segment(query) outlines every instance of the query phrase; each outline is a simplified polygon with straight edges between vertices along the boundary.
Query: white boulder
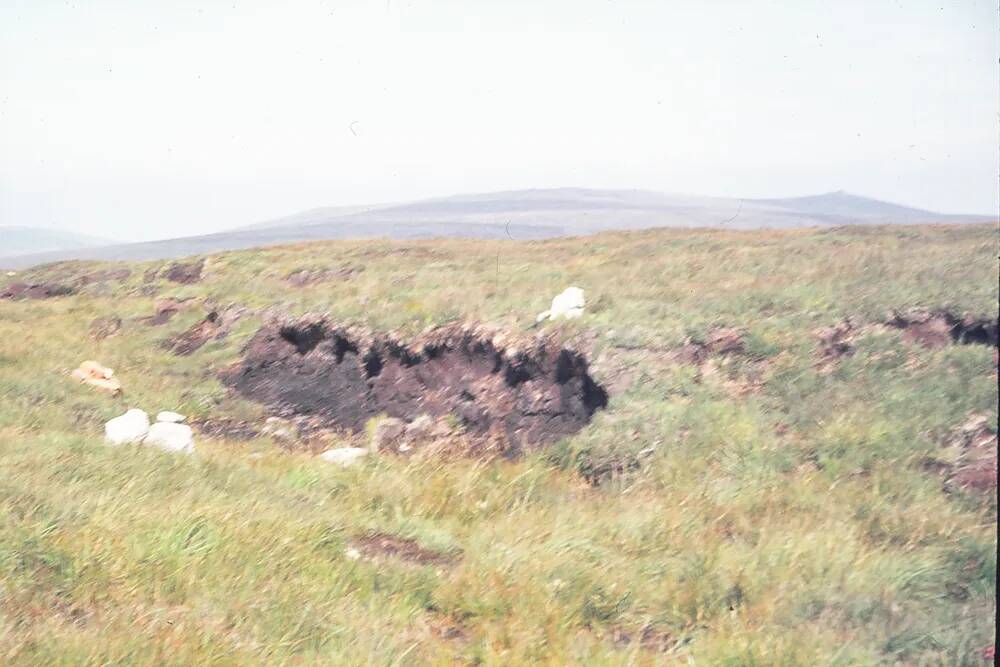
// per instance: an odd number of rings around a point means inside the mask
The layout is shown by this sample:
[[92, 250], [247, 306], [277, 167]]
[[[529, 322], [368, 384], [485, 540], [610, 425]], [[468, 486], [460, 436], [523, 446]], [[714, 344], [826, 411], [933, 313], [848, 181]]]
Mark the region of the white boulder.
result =
[[583, 289], [576, 287], [568, 287], [564, 291], [553, 298], [550, 309], [539, 314], [536, 318], [536, 323], [549, 319], [553, 320], [562, 318], [571, 319], [582, 316], [585, 306], [585, 298]]
[[123, 415], [113, 418], [105, 423], [105, 439], [108, 444], [114, 446], [141, 442], [151, 428], [147, 413], [140, 409], [130, 409]]
[[348, 467], [354, 464], [369, 453], [367, 449], [355, 447], [342, 447], [328, 450], [320, 454], [319, 458], [328, 462], [337, 464], [343, 467]]
[[174, 423], [182, 423], [186, 418], [185, 416], [173, 411], [162, 411], [157, 414], [156, 420], [157, 422]]
[[172, 452], [189, 453], [194, 453], [194, 441], [192, 428], [183, 424], [168, 422], [158, 422], [150, 427], [143, 441], [144, 444]]

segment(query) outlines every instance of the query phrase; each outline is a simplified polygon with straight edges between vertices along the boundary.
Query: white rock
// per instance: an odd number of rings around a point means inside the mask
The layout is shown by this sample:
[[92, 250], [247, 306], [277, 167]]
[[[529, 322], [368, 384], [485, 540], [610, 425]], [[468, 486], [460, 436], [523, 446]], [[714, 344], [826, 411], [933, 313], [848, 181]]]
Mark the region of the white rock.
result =
[[577, 287], [568, 287], [561, 293], [553, 298], [550, 309], [539, 314], [536, 318], [536, 324], [548, 318], [552, 320], [562, 318], [570, 319], [582, 316], [585, 306], [584, 290]]
[[130, 409], [123, 415], [113, 418], [105, 423], [105, 439], [108, 445], [117, 446], [124, 444], [141, 442], [149, 430], [150, 424], [147, 413], [140, 409]]
[[343, 467], [347, 467], [352, 465], [360, 459], [368, 454], [368, 450], [363, 448], [353, 447], [342, 447], [328, 450], [320, 454], [319, 458], [325, 461], [338, 464]]
[[193, 431], [188, 425], [166, 422], [158, 422], [150, 427], [143, 441], [145, 445], [156, 447], [166, 451], [186, 453], [194, 453], [194, 447]]
[[185, 416], [173, 411], [162, 411], [158, 413], [156, 418], [157, 422], [174, 423], [182, 423], [186, 418]]
[[560, 294], [554, 297], [550, 309], [550, 319], [557, 319], [561, 317], [568, 318], [573, 318], [580, 317], [583, 313], [585, 306], [584, 290], [577, 287], [568, 287]]

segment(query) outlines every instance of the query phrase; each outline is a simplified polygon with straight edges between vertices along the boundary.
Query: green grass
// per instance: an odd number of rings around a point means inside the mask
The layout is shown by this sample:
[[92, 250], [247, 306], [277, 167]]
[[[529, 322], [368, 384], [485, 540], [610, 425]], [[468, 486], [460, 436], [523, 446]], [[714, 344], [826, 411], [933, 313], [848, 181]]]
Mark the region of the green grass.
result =
[[[817, 368], [812, 330], [848, 316], [878, 320], [890, 308], [928, 306], [995, 314], [998, 292], [996, 227], [858, 228], [782, 232], [654, 231], [535, 243], [442, 241], [317, 243], [211, 256], [202, 283], [185, 287], [158, 280], [159, 296], [196, 296], [258, 309], [229, 335], [182, 359], [158, 344], [198, 320], [201, 311], [184, 312], [162, 328], [134, 321], [152, 313], [154, 296], [142, 296], [143, 274], [158, 263], [137, 264], [125, 284], [90, 285], [76, 298], [0, 303], [0, 664], [410, 665], [415, 664], [777, 665], [984, 664], [978, 652], [994, 640], [996, 498], [943, 492], [941, 480], [918, 465], [971, 412], [996, 414], [997, 382], [992, 348], [960, 345], [931, 351], [905, 344], [893, 331], [872, 331], [828, 374]], [[130, 407], [263, 420], [264, 408], [226, 394], [216, 372], [235, 360], [268, 306], [294, 313], [317, 311], [372, 326], [414, 332], [435, 323], [470, 318], [525, 332], [553, 295], [572, 283], [587, 290], [588, 312], [581, 320], [553, 326], [591, 351], [594, 375], [616, 388], [608, 409], [574, 437], [515, 462], [376, 457], [346, 471], [262, 439], [245, 443], [199, 438], [196, 458], [102, 445], [102, 422]], [[667, 350], [717, 324], [745, 327], [752, 358], [727, 362], [704, 376], [667, 362]], [[427, 550], [462, 554], [455, 564], [422, 566], [394, 558], [352, 560], [345, 551], [371, 529], [416, 540]], [[125, 386], [125, 398], [101, 396], [67, 379], [67, 372], [89, 357], [113, 367]], [[281, 278], [297, 268], [364, 267], [351, 278], [293, 290]], [[125, 320], [120, 335], [96, 342], [87, 333], [91, 319], [110, 314]], [[26, 278], [63, 278], [105, 265], [66, 264], [34, 270]], [[611, 469], [595, 487], [583, 473]], [[757, 376], [757, 391], [736, 391]]]

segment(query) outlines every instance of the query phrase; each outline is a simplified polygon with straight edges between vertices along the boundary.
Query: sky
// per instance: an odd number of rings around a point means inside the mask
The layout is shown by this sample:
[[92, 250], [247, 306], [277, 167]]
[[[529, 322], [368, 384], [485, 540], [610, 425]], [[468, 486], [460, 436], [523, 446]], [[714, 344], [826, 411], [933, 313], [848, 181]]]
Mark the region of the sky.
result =
[[1000, 99], [998, 15], [994, 1], [786, 1], [422, 0], [247, 2], [1, 0], [0, 5], [0, 224], [59, 228], [121, 240], [145, 240], [211, 232], [283, 216], [318, 206], [352, 205], [497, 190], [552, 187], [638, 188], [677, 193], [740, 197], [783, 197], [842, 190], [941, 212], [990, 214], [1000, 209]]

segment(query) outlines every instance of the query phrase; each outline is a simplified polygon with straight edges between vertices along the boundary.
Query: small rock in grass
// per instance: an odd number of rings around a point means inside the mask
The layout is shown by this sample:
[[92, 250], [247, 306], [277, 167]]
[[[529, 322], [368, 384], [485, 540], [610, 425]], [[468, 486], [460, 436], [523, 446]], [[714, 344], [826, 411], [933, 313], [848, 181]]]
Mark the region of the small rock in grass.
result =
[[561, 293], [552, 299], [550, 309], [542, 312], [536, 318], [536, 323], [540, 323], [546, 319], [554, 320], [562, 318], [571, 319], [582, 317], [585, 306], [585, 295], [583, 289], [576, 287], [568, 287]]
[[185, 416], [173, 411], [162, 411], [158, 413], [156, 418], [157, 422], [172, 423], [182, 423], [186, 418]]
[[407, 425], [405, 429], [405, 435], [407, 439], [420, 441], [429, 438], [433, 433], [435, 426], [435, 422], [431, 416], [425, 414], [419, 416]]
[[300, 436], [298, 427], [294, 422], [277, 417], [268, 417], [261, 432], [262, 435], [269, 436], [277, 440], [289, 441], [297, 439]]
[[194, 447], [193, 430], [188, 426], [183, 424], [167, 422], [158, 422], [150, 427], [148, 432], [143, 440], [143, 443], [166, 451], [185, 453], [194, 453]]
[[72, 372], [71, 376], [75, 379], [83, 383], [103, 391], [116, 395], [120, 394], [122, 389], [122, 385], [117, 379], [113, 377], [114, 371], [92, 360], [88, 360], [81, 363], [79, 367]]
[[328, 450], [320, 454], [319, 458], [325, 461], [338, 464], [344, 467], [349, 467], [368, 454], [368, 450], [363, 448], [353, 447], [344, 447]]
[[114, 446], [125, 444], [141, 442], [146, 435], [150, 428], [150, 424], [147, 413], [140, 409], [130, 409], [123, 415], [113, 418], [105, 423], [105, 439], [108, 444]]
[[372, 446], [374, 451], [378, 452], [395, 449], [405, 434], [407, 426], [405, 422], [396, 418], [388, 417], [379, 420], [376, 424], [372, 438]]

